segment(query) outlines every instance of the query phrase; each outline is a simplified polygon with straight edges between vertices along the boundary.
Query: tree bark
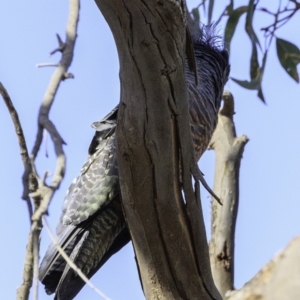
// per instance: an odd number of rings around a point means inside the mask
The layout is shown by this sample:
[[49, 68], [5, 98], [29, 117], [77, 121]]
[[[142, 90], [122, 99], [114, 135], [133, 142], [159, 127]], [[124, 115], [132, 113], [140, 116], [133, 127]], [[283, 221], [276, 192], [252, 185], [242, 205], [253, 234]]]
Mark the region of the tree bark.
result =
[[[184, 73], [185, 55], [184, 50], [186, 29], [184, 3], [172, 0], [166, 1], [149, 1], [133, 0], [129, 1], [113, 0], [95, 0], [112, 30], [117, 46], [120, 64], [121, 97], [117, 131], [119, 176], [124, 209], [134, 246], [144, 292], [147, 299], [222, 299], [214, 285], [211, 275], [205, 231], [200, 202], [192, 186], [191, 173], [195, 168], [188, 113], [186, 80]], [[179, 161], [181, 161], [183, 191], [182, 195], [179, 177]]]

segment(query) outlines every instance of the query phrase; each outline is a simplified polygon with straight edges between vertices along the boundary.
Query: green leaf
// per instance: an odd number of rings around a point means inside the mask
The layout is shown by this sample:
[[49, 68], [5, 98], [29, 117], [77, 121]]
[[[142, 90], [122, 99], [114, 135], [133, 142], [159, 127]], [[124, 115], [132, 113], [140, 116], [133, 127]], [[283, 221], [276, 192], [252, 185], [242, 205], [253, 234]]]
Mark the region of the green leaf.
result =
[[234, 6], [234, 1], [232, 0], [230, 0], [230, 2], [228, 6], [227, 5], [226, 10], [228, 14], [228, 15], [232, 15], [230, 14], [233, 12]]
[[209, 0], [208, 13], [208, 24], [211, 24], [212, 20], [212, 16], [214, 4], [214, 0]]
[[250, 61], [250, 76], [251, 80], [253, 80], [258, 76], [259, 72], [259, 65], [258, 60], [257, 45], [257, 43], [261, 49], [260, 44], [258, 39], [254, 31], [252, 23], [253, 22], [253, 18], [256, 7], [254, 0], [250, 0], [249, 2], [247, 14], [246, 18], [245, 29], [251, 41], [252, 47], [252, 49]]
[[266, 63], [267, 55], [267, 50], [264, 54], [262, 61], [262, 66], [260, 67], [258, 67], [257, 72], [256, 78], [255, 78], [250, 81], [244, 80], [244, 81], [233, 78], [231, 78], [232, 80], [241, 86], [247, 89], [252, 90], [257, 90], [258, 92], [258, 96], [265, 104], [265, 101], [262, 90], [262, 81]]
[[258, 90], [260, 87], [260, 81], [258, 80], [254, 80], [250, 81], [244, 80], [244, 81], [236, 79], [231, 77], [232, 80], [244, 88], [251, 90]]
[[259, 70], [260, 66], [259, 66], [257, 50], [256, 44], [252, 44], [252, 51], [250, 61], [250, 77], [252, 80], [256, 78], [258, 76], [259, 72]]
[[200, 22], [200, 15], [199, 8], [194, 8], [193, 10], [192, 8], [192, 13], [194, 20], [195, 24], [199, 24]]
[[264, 98], [261, 86], [261, 82], [259, 80], [255, 80], [248, 82], [250, 81], [243, 81], [233, 78], [231, 78], [232, 80], [244, 88], [251, 90], [258, 90], [257, 96], [262, 100], [262, 102], [266, 103]]
[[225, 41], [226, 49], [227, 47], [228, 52], [230, 52], [230, 44], [239, 20], [243, 13], [244, 13], [248, 10], [248, 6], [242, 6], [238, 8], [231, 12], [226, 24], [224, 37]]
[[262, 66], [260, 70], [260, 79], [262, 80], [263, 75], [265, 68], [267, 58], [268, 50], [266, 50], [263, 57], [262, 62]]
[[248, 10], [247, 13], [245, 25], [245, 29], [251, 40], [252, 44], [254, 43], [259, 45], [259, 46], [261, 50], [261, 46], [258, 38], [253, 28], [252, 21], [253, 23], [253, 18], [256, 7], [255, 3], [253, 2], [256, 0], [249, 0]]
[[300, 60], [300, 51], [298, 47], [291, 43], [287, 41], [282, 39], [276, 38], [276, 42], [277, 54], [280, 62], [285, 71], [297, 82], [299, 83], [299, 76], [297, 70], [297, 65], [299, 64]]
[[261, 99], [263, 103], [266, 103], [265, 100], [261, 87], [258, 91], [258, 92], [257, 96]]

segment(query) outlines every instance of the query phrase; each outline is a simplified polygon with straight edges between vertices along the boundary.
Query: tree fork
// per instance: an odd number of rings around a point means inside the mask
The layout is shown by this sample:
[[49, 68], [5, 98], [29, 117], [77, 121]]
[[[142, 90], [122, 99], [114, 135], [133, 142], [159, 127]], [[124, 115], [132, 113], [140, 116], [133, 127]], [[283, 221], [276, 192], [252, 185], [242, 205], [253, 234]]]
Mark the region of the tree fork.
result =
[[[184, 50], [186, 29], [184, 5], [176, 1], [106, 0], [95, 0], [98, 6], [112, 30], [118, 50], [120, 65], [121, 97], [117, 131], [119, 176], [125, 214], [133, 242], [146, 299], [222, 299], [215, 287], [211, 276], [204, 224], [200, 204], [192, 186], [191, 175], [195, 162], [193, 154], [188, 113], [186, 80], [184, 72], [185, 56]], [[182, 157], [181, 163], [182, 167], [183, 189], [186, 205], [184, 203], [179, 180], [179, 150]], [[198, 228], [193, 224], [200, 224], [204, 225]], [[190, 207], [195, 208], [191, 213]]]

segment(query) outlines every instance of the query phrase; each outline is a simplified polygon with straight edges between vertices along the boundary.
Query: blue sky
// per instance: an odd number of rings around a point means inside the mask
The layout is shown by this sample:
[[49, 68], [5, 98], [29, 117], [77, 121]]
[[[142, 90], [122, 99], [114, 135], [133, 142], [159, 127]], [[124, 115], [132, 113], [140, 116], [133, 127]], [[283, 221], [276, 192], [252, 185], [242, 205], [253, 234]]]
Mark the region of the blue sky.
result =
[[[253, 92], [242, 89], [230, 80], [226, 86], [234, 95], [236, 102], [235, 121], [238, 135], [247, 134], [250, 140], [245, 149], [241, 167], [240, 182], [240, 206], [237, 224], [236, 243], [235, 283], [238, 288], [257, 273], [275, 254], [286, 246], [291, 239], [300, 233], [300, 204], [298, 191], [300, 170], [299, 113], [300, 109], [299, 86], [285, 72], [280, 65], [273, 44], [269, 54], [263, 85], [267, 105], [263, 105]], [[59, 216], [64, 195], [70, 183], [78, 173], [87, 155], [87, 150], [93, 134], [90, 124], [106, 115], [119, 101], [118, 57], [110, 30], [93, 1], [82, 1], [78, 37], [73, 64], [69, 70], [76, 77], [61, 84], [50, 117], [66, 142], [67, 170], [65, 178], [50, 207], [49, 221], [54, 231]], [[1, 3], [0, 35], [1, 45], [0, 66], [0, 80], [9, 92], [21, 119], [30, 151], [35, 139], [38, 109], [54, 68], [35, 68], [36, 63], [59, 62], [59, 53], [50, 58], [48, 53], [57, 46], [55, 33], [64, 34], [68, 12], [68, 1], [20, 1], [12, 0]], [[25, 204], [21, 199], [23, 166], [20, 158], [17, 140], [11, 120], [4, 103], [0, 100], [0, 139], [2, 143], [0, 169], [1, 194], [0, 209], [0, 223], [1, 255], [0, 284], [3, 299], [15, 299], [16, 288], [20, 285], [29, 227], [28, 216]], [[113, 300], [143, 299], [131, 245], [129, 245], [116, 255], [93, 277], [92, 282]], [[249, 75], [250, 42], [244, 32], [244, 18], [242, 18], [233, 40], [231, 57], [232, 77], [245, 80]], [[54, 171], [55, 154], [49, 138], [42, 145], [37, 162], [38, 172]], [[300, 27], [297, 14], [295, 20], [278, 31], [278, 36], [300, 45], [298, 35], [295, 29]], [[208, 182], [212, 185], [214, 162], [214, 154], [209, 150], [201, 160], [200, 166]], [[204, 190], [202, 199], [208, 234], [210, 230], [210, 199]], [[256, 13], [255, 29], [269, 24], [273, 20], [261, 13]], [[76, 299], [99, 299], [93, 291], [85, 287]], [[50, 241], [44, 229], [41, 242], [42, 257]], [[215, 19], [223, 7], [221, 1], [216, 1]], [[40, 285], [40, 300], [53, 299], [46, 295]], [[194, 0], [188, 1], [190, 9], [200, 2]], [[247, 2], [239, 0], [236, 7]], [[45, 157], [46, 148], [50, 158]]]

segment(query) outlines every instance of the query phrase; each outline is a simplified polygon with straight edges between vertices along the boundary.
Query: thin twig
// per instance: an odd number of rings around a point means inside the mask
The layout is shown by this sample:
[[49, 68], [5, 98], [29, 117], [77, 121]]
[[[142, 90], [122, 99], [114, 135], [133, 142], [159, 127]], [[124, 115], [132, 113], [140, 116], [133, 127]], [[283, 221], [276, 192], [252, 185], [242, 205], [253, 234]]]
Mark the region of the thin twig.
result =
[[25, 167], [29, 164], [29, 157], [28, 153], [25, 139], [18, 115], [17, 111], [16, 111], [9, 95], [7, 91], [1, 82], [0, 83], [0, 92], [6, 104], [12, 119], [15, 128], [19, 143], [20, 148], [20, 152], [23, 163]]
[[59, 65], [56, 63], [39, 63], [41, 64], [36, 64], [37, 69], [38, 68], [43, 67], [56, 67]]
[[32, 168], [28, 152], [25, 138], [21, 124], [17, 112], [7, 91], [0, 81], [0, 92], [8, 109], [15, 128], [15, 132], [16, 132], [19, 144], [20, 152], [25, 171], [24, 172], [28, 176], [22, 178], [23, 184], [23, 192], [22, 199], [26, 201], [28, 208], [30, 222], [31, 224], [31, 218], [33, 210], [32, 205], [28, 196], [30, 190], [32, 191], [37, 188], [37, 183], [36, 179], [33, 175]]
[[290, 0], [289, 3], [293, 3], [294, 7], [293, 8], [289, 8], [289, 4], [287, 4], [282, 10], [281, 7], [281, 1], [279, 2], [279, 6], [276, 13], [274, 13], [265, 8], [260, 8], [259, 10], [271, 15], [274, 17], [274, 21], [271, 25], [261, 28], [261, 30], [265, 32], [264, 33], [265, 37], [267, 38], [271, 37], [269, 43], [269, 47], [274, 36], [275, 36], [275, 32], [281, 27], [287, 23], [296, 13], [300, 8], [300, 4], [296, 1], [292, 0]]
[[219, 17], [216, 22], [214, 23], [218, 25], [224, 16], [228, 16], [227, 6], [226, 8], [225, 6], [225, 8], [222, 13], [221, 13]]
[[86, 284], [105, 300], [112, 300], [108, 297], [96, 287], [90, 281], [81, 270], [81, 269], [76, 266], [75, 264], [68, 256], [65, 252], [60, 246], [54, 236], [51, 230], [46, 217], [44, 215], [43, 218], [44, 224], [51, 239], [57, 250], [67, 263], [78, 275]]

